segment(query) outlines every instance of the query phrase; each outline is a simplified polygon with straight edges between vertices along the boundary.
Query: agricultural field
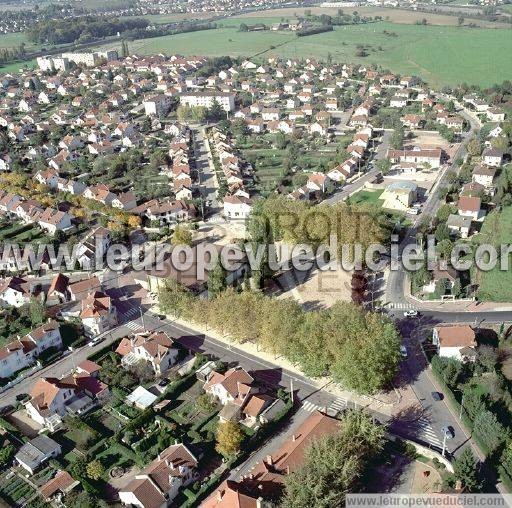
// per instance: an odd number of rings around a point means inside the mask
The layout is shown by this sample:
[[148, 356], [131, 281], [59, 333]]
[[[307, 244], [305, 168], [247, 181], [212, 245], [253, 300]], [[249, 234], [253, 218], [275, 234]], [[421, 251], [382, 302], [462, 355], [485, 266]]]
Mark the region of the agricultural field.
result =
[[[512, 269], [505, 270], [501, 270], [499, 265], [490, 271], [480, 271], [475, 275], [476, 279], [475, 282], [479, 284], [478, 295], [479, 300], [483, 300], [499, 302], [508, 302], [512, 301]], [[482, 228], [481, 235], [483, 238], [482, 243], [490, 242], [496, 246], [512, 244], [512, 207], [507, 207], [501, 213], [486, 218]], [[509, 255], [509, 263], [512, 261]]]
[[[245, 18], [234, 18], [228, 21], [232, 27], [134, 41], [130, 43], [130, 50], [142, 54], [160, 53], [205, 54], [209, 56], [229, 55], [234, 56], [276, 56], [298, 58], [306, 56], [326, 58], [329, 53], [335, 61], [375, 64], [399, 73], [418, 75], [436, 87], [464, 82], [486, 86], [512, 78], [512, 69], [509, 56], [512, 52], [512, 40], [509, 29], [473, 29], [465, 27], [454, 27], [403, 25], [384, 22], [336, 27], [335, 31], [299, 38], [289, 32], [255, 32], [243, 33], [237, 31], [238, 21]], [[368, 57], [355, 57], [357, 45], [365, 44]]]
[[[358, 6], [351, 8], [341, 8], [347, 14], [356, 11], [362, 16], [371, 17], [380, 16], [385, 20], [393, 23], [402, 24], [414, 24], [420, 19], [425, 18], [430, 25], [450, 26], [458, 26], [458, 16], [454, 15], [433, 13], [420, 12], [404, 9], [368, 6]], [[278, 21], [282, 19], [296, 19], [296, 16], [304, 16], [304, 9], [298, 8], [285, 8], [281, 9], [275, 9], [253, 12], [237, 16], [240, 18], [262, 18], [258, 21], [244, 21], [249, 24], [253, 23], [266, 22], [262, 20], [266, 18], [268, 23], [272, 22], [267, 18], [272, 18]], [[509, 25], [501, 23], [477, 19], [471, 19], [468, 13], [465, 23], [473, 22], [477, 25], [483, 27], [508, 27]], [[308, 9], [315, 15], [325, 14], [334, 16], [338, 13], [338, 8], [314, 7]]]

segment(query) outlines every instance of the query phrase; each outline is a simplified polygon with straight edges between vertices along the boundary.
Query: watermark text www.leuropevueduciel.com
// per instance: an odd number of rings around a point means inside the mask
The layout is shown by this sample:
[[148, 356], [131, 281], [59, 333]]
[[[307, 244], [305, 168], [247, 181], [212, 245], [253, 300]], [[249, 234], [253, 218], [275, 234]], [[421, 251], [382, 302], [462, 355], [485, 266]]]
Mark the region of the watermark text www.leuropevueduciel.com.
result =
[[[428, 236], [423, 245], [412, 243], [400, 249], [397, 236], [392, 236], [390, 245], [374, 244], [366, 246], [359, 244], [339, 244], [335, 235], [331, 235], [328, 242], [313, 246], [307, 243], [293, 245], [283, 244], [256, 244], [252, 242], [217, 245], [210, 243], [200, 243], [194, 246], [162, 244], [148, 244], [127, 246], [123, 244], [112, 244], [106, 249], [97, 245], [94, 251], [94, 259], [89, 258], [86, 271], [106, 269], [120, 271], [128, 267], [137, 271], [164, 271], [171, 265], [176, 272], [196, 270], [196, 276], [201, 277], [216, 266], [219, 260], [226, 271], [238, 271], [243, 265], [258, 271], [264, 262], [273, 271], [295, 270], [302, 271], [317, 269], [322, 271], [337, 270], [340, 266], [346, 271], [365, 269], [371, 271], [378, 272], [388, 268], [392, 271], [404, 270], [414, 272], [423, 269], [432, 270], [436, 267], [445, 268], [451, 266], [459, 271], [469, 270], [475, 266], [482, 271], [498, 270], [507, 271], [511, 269], [512, 245], [506, 244], [496, 247], [490, 244], [483, 244], [473, 247], [467, 244], [456, 244], [440, 261], [433, 236]], [[45, 268], [57, 271], [80, 270], [82, 254], [79, 243], [70, 247], [63, 243], [56, 248], [53, 244], [23, 245], [5, 243], [0, 246], [0, 271], [38, 271]]]

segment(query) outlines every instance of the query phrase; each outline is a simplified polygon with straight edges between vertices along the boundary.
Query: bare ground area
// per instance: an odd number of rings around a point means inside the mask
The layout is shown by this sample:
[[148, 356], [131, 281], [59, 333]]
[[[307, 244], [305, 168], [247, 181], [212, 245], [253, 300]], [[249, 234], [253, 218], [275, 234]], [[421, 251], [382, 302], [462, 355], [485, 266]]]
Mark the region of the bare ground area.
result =
[[[362, 16], [380, 16], [385, 20], [400, 24], [414, 24], [423, 18], [427, 19], [428, 24], [446, 26], [458, 26], [458, 16], [453, 15], [421, 12], [403, 9], [397, 9], [381, 7], [370, 7], [358, 6], [342, 9], [344, 13], [349, 14], [356, 10]], [[298, 15], [304, 16], [304, 8], [284, 8], [282, 9], [274, 9], [263, 11], [257, 11], [237, 16], [250, 18], [253, 17], [282, 17], [292, 19]], [[312, 14], [318, 15], [322, 14], [333, 15], [337, 14], [339, 8], [321, 7], [308, 7]], [[503, 28], [508, 26], [508, 24], [477, 19], [473, 22], [479, 26], [483, 27], [498, 28]]]
[[301, 272], [296, 270], [287, 272], [281, 275], [278, 279], [278, 283], [282, 290], [282, 294], [278, 298], [292, 298], [296, 300], [308, 310], [319, 308], [326, 308], [330, 307], [340, 300], [347, 301], [351, 301], [351, 272], [347, 272], [339, 265], [337, 269], [333, 271], [328, 270], [322, 271], [317, 269], [305, 272]]

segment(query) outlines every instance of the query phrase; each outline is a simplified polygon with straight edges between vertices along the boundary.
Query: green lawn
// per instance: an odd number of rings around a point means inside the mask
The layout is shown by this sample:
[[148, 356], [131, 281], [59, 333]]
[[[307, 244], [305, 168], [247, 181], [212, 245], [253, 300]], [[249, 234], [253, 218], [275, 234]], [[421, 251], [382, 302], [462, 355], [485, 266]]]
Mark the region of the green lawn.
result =
[[[300, 57], [308, 56], [326, 58], [329, 53], [334, 60], [370, 64], [374, 63], [399, 73], [419, 75], [434, 86], [451, 85], [463, 82], [485, 86], [508, 79], [512, 79], [512, 66], [509, 61], [512, 50], [512, 39], [510, 29], [473, 29], [465, 27], [408, 25], [385, 22], [337, 27], [334, 31], [300, 38], [290, 32], [238, 32], [237, 27], [242, 19], [233, 18], [222, 22], [233, 27], [135, 41], [129, 44], [131, 51], [144, 54], [163, 52], [169, 54], [177, 53], [188, 54], [251, 56], [261, 54], [265, 56]], [[368, 57], [355, 57], [356, 46], [363, 43], [367, 46]], [[244, 22], [257, 22], [266, 18], [245, 18]], [[396, 33], [396, 37], [385, 35], [384, 31]]]
[[[476, 281], [479, 285], [478, 294], [478, 298], [481, 300], [501, 302], [512, 302], [512, 256], [509, 256], [509, 270], [501, 270], [499, 265], [490, 271], [480, 271], [476, 276]], [[489, 242], [497, 247], [502, 244], [507, 245], [512, 244], [512, 207], [508, 207], [498, 214], [491, 214], [485, 219], [481, 233], [481, 243]]]
[[31, 60], [23, 61], [18, 61], [14, 62], [4, 65], [0, 65], [0, 74], [7, 73], [16, 73], [22, 69], [27, 68], [32, 69], [36, 67], [36, 60], [35, 59]]
[[370, 191], [362, 190], [351, 196], [347, 201], [353, 204], [364, 204], [378, 207], [379, 208], [381, 207], [383, 202], [379, 199], [383, 191]]

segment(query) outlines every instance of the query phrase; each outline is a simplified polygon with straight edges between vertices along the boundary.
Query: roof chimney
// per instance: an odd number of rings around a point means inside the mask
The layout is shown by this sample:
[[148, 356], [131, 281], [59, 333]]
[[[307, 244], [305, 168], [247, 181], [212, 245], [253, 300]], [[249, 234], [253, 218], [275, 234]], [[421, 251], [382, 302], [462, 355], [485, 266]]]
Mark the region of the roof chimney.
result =
[[219, 488], [216, 492], [216, 498], [218, 502], [221, 502], [223, 497], [222, 492]]
[[296, 436], [294, 433], [292, 436], [292, 442], [295, 442], [296, 440]]
[[271, 455], [269, 453], [266, 457], [266, 461], [268, 465], [272, 466], [273, 464], [273, 460]]

